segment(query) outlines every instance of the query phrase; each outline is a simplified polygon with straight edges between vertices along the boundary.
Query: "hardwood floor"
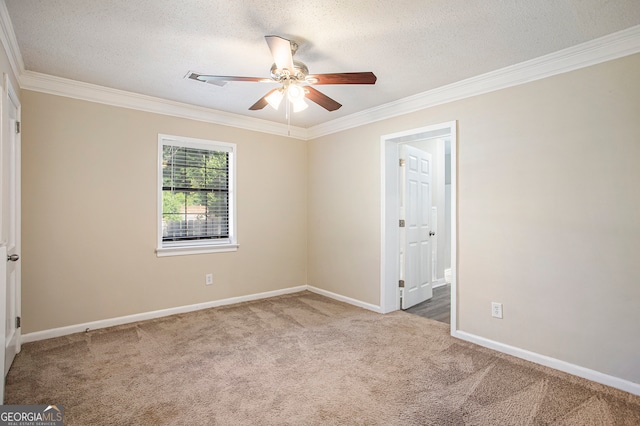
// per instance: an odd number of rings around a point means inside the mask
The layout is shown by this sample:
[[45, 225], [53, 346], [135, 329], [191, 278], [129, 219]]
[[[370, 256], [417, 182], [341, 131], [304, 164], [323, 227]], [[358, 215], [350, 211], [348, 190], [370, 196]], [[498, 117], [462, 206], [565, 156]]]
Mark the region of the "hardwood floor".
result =
[[432, 298], [410, 308], [405, 310], [406, 312], [449, 324], [450, 322], [450, 310], [451, 288], [451, 284], [447, 284], [433, 289], [433, 296]]

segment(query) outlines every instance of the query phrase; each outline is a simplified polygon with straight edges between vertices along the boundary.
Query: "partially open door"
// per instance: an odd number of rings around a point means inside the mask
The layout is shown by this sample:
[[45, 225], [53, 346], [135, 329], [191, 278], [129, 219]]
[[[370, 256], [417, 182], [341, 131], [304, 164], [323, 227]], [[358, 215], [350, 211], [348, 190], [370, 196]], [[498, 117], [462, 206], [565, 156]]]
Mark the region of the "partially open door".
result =
[[4, 376], [6, 376], [16, 354], [20, 351], [21, 333], [21, 262], [20, 258], [21, 244], [21, 223], [20, 219], [21, 209], [21, 171], [21, 142], [20, 103], [7, 75], [5, 75], [2, 102], [2, 131], [1, 144], [2, 171], [1, 175], [2, 187], [2, 226], [0, 242], [6, 249], [6, 253], [0, 261], [4, 263], [2, 308], [3, 324], [2, 328], [4, 345]]
[[402, 309], [406, 309], [433, 297], [431, 264], [432, 250], [430, 238], [433, 234], [431, 227], [432, 204], [431, 171], [431, 154], [408, 145], [401, 145], [401, 171], [402, 175], [401, 208], [400, 216], [401, 220], [400, 239], [401, 243], [400, 254], [400, 261], [401, 279], [405, 282], [402, 291]]
[[[6, 305], [6, 267], [7, 251], [6, 246], [0, 244], [0, 306], [2, 311]], [[5, 381], [3, 375], [0, 387], [0, 404], [4, 404], [4, 395]], [[4, 330], [6, 319], [3, 311], [0, 317], [0, 330]], [[3, 348], [5, 347], [5, 334], [3, 331], [0, 335], [0, 342]], [[5, 351], [3, 350], [0, 353], [0, 365], [4, 365], [5, 355]]]

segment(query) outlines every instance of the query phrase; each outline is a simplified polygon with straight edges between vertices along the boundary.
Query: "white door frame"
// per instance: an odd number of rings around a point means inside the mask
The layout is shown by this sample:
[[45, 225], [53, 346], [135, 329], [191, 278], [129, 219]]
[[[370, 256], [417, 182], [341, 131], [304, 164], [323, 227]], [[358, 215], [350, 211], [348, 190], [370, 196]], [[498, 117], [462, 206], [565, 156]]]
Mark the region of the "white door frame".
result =
[[381, 136], [381, 272], [380, 295], [380, 309], [382, 313], [392, 312], [400, 309], [398, 280], [399, 274], [399, 261], [398, 250], [400, 242], [399, 235], [399, 163], [399, 144], [414, 141], [433, 138], [450, 138], [451, 142], [451, 287], [451, 316], [450, 327], [452, 335], [457, 329], [457, 212], [457, 132], [457, 121], [452, 121], [439, 124]]

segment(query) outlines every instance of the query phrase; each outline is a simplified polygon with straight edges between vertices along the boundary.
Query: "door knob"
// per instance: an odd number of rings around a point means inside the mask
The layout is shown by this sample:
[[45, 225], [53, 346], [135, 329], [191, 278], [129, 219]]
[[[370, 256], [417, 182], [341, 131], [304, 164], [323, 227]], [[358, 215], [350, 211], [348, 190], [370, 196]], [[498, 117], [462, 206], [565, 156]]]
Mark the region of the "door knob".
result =
[[429, 234], [429, 236], [434, 236], [435, 234], [435, 232], [434, 231], [430, 231]]
[[7, 261], [14, 261], [14, 262], [19, 260], [19, 255], [17, 254], [7, 255]]

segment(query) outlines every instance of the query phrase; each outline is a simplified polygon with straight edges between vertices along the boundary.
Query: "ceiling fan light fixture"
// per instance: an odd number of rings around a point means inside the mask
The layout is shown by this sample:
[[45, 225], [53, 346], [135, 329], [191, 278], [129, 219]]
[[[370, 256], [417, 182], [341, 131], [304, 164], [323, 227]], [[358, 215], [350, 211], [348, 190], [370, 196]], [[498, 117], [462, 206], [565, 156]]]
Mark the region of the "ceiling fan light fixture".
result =
[[279, 90], [274, 91], [269, 95], [265, 98], [265, 99], [271, 107], [272, 107], [276, 110], [278, 110], [280, 104], [283, 98], [283, 89], [279, 89]]
[[304, 97], [300, 99], [295, 101], [292, 101], [293, 108], [293, 112], [299, 112], [305, 110], [307, 107], [308, 109], [308, 104], [304, 101]]
[[304, 89], [298, 85], [296, 84], [290, 84], [287, 89], [287, 94], [288, 98], [291, 102], [295, 104], [295, 103], [304, 99], [305, 95]]

